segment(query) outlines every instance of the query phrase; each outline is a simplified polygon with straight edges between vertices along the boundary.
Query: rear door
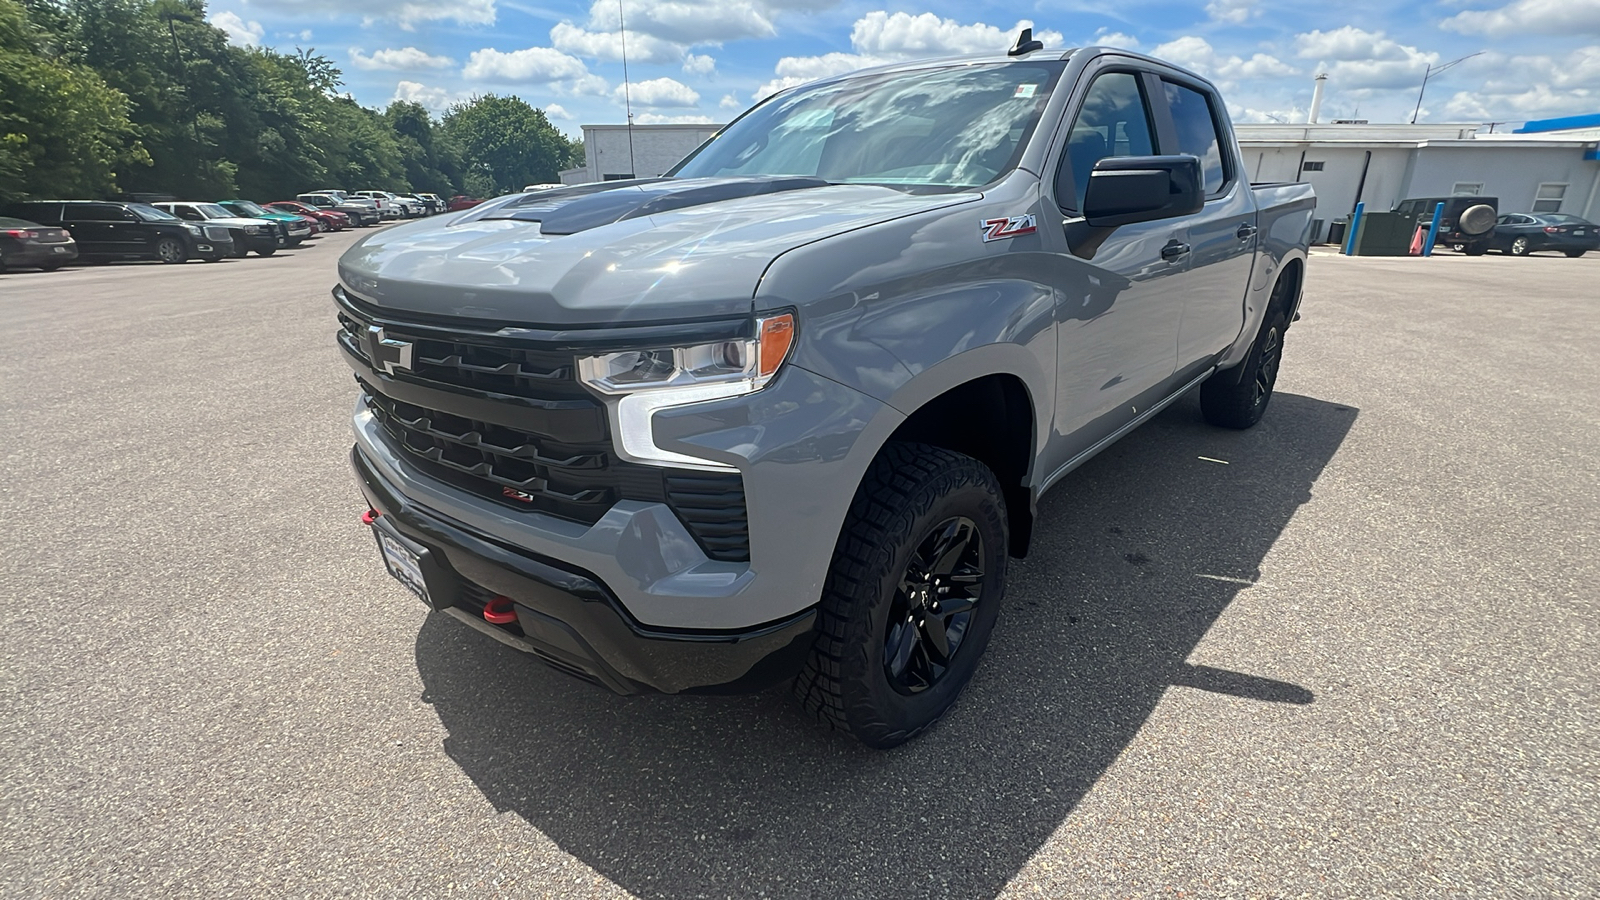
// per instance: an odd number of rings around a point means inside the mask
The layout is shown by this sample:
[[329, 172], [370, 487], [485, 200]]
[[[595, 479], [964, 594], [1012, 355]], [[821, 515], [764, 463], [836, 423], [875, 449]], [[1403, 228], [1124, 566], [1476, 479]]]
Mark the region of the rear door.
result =
[[1186, 219], [1190, 257], [1182, 322], [1177, 345], [1177, 366], [1180, 373], [1201, 369], [1234, 343], [1245, 323], [1245, 299], [1257, 246], [1255, 206], [1248, 181], [1240, 174], [1225, 106], [1208, 86], [1173, 75], [1161, 76], [1161, 100], [1170, 123], [1170, 131], [1163, 131], [1163, 153], [1192, 155], [1199, 158], [1207, 200], [1201, 213]]
[[82, 253], [110, 255], [129, 255], [143, 252], [141, 227], [133, 213], [116, 204], [96, 203], [67, 203], [62, 215], [63, 224], [73, 233]]

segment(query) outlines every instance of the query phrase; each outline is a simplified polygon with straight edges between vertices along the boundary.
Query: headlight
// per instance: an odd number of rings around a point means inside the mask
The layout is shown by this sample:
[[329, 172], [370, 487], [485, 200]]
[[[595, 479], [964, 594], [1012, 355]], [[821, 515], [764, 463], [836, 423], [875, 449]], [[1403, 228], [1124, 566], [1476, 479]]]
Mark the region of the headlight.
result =
[[185, 224], [185, 228], [191, 235], [198, 236], [203, 234], [202, 228], [200, 226], [192, 224]]
[[245, 232], [249, 234], [258, 234], [264, 232], [264, 227], [256, 225], [247, 225], [244, 229]]
[[585, 384], [605, 395], [620, 455], [633, 462], [715, 470], [732, 470], [731, 466], [663, 449], [654, 445], [651, 423], [656, 410], [743, 395], [760, 390], [775, 376], [793, 346], [796, 320], [791, 312], [757, 319], [755, 337], [686, 346], [622, 351], [579, 359], [579, 376]]

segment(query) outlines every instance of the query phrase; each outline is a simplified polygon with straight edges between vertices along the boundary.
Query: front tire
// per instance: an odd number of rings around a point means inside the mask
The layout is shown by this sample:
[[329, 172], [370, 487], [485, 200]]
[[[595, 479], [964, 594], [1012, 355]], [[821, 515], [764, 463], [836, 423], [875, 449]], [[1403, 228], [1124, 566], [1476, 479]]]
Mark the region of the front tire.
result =
[[1216, 372], [1202, 384], [1200, 396], [1202, 412], [1207, 422], [1215, 426], [1241, 430], [1252, 427], [1260, 421], [1271, 399], [1280, 363], [1287, 320], [1279, 297], [1273, 297], [1265, 322], [1245, 359], [1240, 365], [1244, 371], [1226, 370]]
[[887, 749], [917, 737], [946, 712], [974, 673], [995, 624], [1004, 592], [1008, 531], [1004, 494], [993, 472], [974, 458], [929, 445], [892, 442], [884, 447], [856, 491], [824, 584], [815, 642], [793, 690], [804, 707], [826, 725], [849, 733], [871, 748]]
[[1519, 237], [1512, 240], [1509, 251], [1512, 255], [1519, 256], [1526, 256], [1531, 252], [1530, 245], [1526, 237]]
[[1587, 251], [1585, 250], [1568, 250], [1563, 252], [1569, 258], [1581, 258]]
[[272, 248], [270, 249], [259, 249], [255, 251], [259, 257], [269, 257], [273, 255], [277, 252], [277, 248]]
[[182, 242], [175, 238], [167, 237], [160, 240], [156, 247], [156, 253], [161, 262], [165, 264], [180, 264], [186, 262], [188, 258], [188, 251]]

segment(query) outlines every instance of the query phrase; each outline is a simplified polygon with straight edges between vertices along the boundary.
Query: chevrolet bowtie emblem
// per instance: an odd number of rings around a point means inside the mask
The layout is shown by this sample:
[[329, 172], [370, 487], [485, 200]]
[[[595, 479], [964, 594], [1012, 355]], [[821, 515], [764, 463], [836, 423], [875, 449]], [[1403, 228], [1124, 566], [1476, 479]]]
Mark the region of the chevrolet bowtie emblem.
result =
[[410, 342], [387, 338], [382, 327], [369, 326], [367, 333], [367, 349], [369, 358], [373, 366], [390, 375], [395, 374], [396, 370], [412, 370], [414, 344]]

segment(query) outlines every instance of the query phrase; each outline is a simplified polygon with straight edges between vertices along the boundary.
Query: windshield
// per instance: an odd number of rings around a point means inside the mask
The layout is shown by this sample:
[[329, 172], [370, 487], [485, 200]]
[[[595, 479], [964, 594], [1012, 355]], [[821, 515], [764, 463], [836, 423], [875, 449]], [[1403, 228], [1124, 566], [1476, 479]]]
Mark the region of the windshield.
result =
[[193, 204], [193, 207], [203, 216], [208, 219], [215, 218], [230, 218], [237, 215], [229, 211], [217, 204], [211, 203], [206, 204]]
[[1576, 216], [1563, 214], [1546, 214], [1539, 216], [1539, 219], [1546, 223], [1558, 225], [1573, 225], [1588, 224], [1586, 220]]
[[1065, 64], [1057, 60], [1021, 63], [978, 64], [862, 76], [780, 94], [743, 116], [700, 148], [669, 174], [681, 178], [731, 176], [814, 176], [833, 183], [865, 183], [957, 189], [987, 185], [1015, 167]]
[[126, 207], [147, 221], [164, 221], [177, 220], [177, 217], [166, 211], [149, 205], [137, 203], [129, 203]]
[[234, 201], [228, 205], [239, 211], [251, 216], [259, 216], [269, 214], [269, 211], [250, 201]]

